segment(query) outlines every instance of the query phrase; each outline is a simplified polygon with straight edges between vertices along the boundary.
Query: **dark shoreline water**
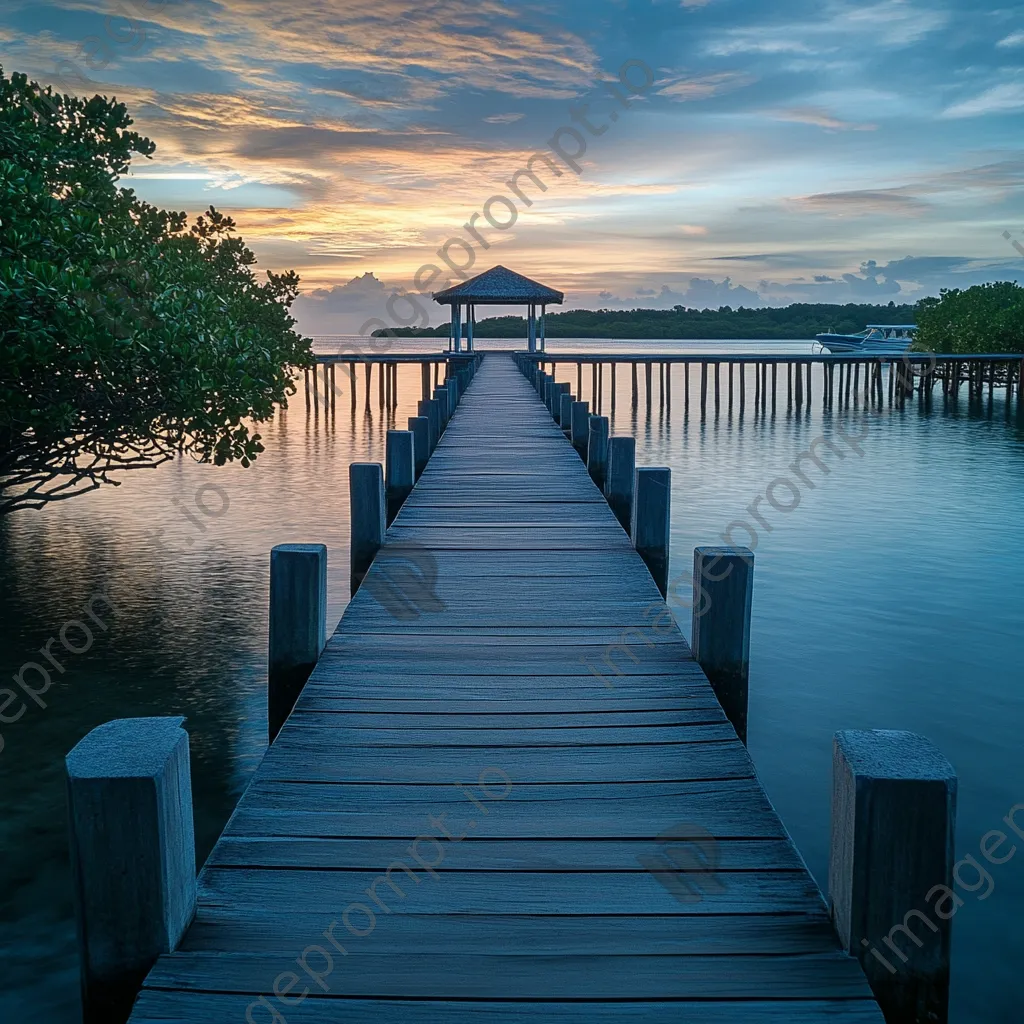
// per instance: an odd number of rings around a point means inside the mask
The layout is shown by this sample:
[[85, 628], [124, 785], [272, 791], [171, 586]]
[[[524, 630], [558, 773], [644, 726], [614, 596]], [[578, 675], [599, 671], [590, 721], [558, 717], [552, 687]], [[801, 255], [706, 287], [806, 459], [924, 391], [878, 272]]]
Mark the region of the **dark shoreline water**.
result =
[[[1019, 743], [1024, 721], [1019, 665], [1024, 648], [1021, 560], [1013, 543], [1024, 503], [1024, 430], [1007, 420], [998, 393], [991, 409], [944, 408], [939, 394], [929, 415], [916, 408], [822, 412], [820, 382], [809, 415], [744, 413], [698, 421], [694, 399], [684, 422], [680, 379], [676, 378], [672, 412], [630, 408], [627, 380], [620, 375], [614, 430], [637, 435], [639, 463], [673, 466], [672, 575], [692, 565], [692, 547], [719, 537], [816, 437], [866, 431], [862, 455], [852, 454], [802, 492], [792, 512], [767, 511], [757, 539], [751, 678], [750, 749], [769, 794], [819, 882], [826, 885], [831, 737], [837, 728], [909, 728], [933, 738], [960, 772], [958, 852], [977, 854], [980, 841], [1024, 795]], [[115, 606], [87, 652], [64, 654], [50, 690], [15, 723], [0, 725], [0, 857], [0, 1017], [68, 1024], [77, 1020], [77, 975], [65, 840], [63, 756], [90, 728], [113, 717], [184, 713], [191, 736], [199, 855], [205, 858], [265, 747], [266, 593], [270, 547], [283, 541], [319, 541], [329, 545], [329, 625], [333, 628], [348, 598], [348, 462], [382, 459], [386, 423], [375, 403], [367, 415], [361, 397], [354, 417], [343, 400], [333, 422], [308, 420], [300, 400], [264, 428], [268, 449], [252, 469], [199, 467], [187, 460], [132, 475], [124, 484], [39, 513], [20, 513], [0, 525], [0, 670], [9, 679], [101, 591]], [[986, 899], [968, 893], [954, 923], [953, 1022], [1018, 1021], [1022, 1004], [1014, 977], [1024, 949], [1016, 918], [1024, 906], [1024, 850], [992, 873], [992, 891]], [[403, 427], [419, 396], [418, 367], [402, 368], [396, 424]], [[630, 343], [558, 343], [562, 350], [618, 350]], [[679, 606], [680, 625], [689, 634], [688, 612]], [[668, 353], [690, 348], [658, 343]]]

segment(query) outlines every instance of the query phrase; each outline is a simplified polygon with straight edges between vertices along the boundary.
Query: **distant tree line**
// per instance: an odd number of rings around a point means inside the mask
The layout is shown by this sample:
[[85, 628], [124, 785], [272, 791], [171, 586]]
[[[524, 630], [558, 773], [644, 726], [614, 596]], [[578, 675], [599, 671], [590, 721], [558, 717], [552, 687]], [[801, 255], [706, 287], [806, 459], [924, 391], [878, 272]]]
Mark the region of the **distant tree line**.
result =
[[[914, 323], [915, 305], [890, 303], [886, 305], [852, 304], [847, 305], [799, 303], [785, 307], [739, 308], [724, 306], [716, 310], [696, 310], [677, 305], [671, 309], [595, 310], [574, 310], [546, 315], [546, 336], [550, 338], [680, 339], [732, 339], [757, 340], [813, 339], [816, 334], [831, 329], [841, 334], [861, 331], [869, 323]], [[517, 316], [505, 316], [480, 320], [475, 327], [475, 336], [479, 338], [523, 337], [526, 333], [526, 318]], [[392, 333], [400, 337], [449, 337], [449, 324], [444, 324], [434, 329], [410, 328], [394, 329]]]

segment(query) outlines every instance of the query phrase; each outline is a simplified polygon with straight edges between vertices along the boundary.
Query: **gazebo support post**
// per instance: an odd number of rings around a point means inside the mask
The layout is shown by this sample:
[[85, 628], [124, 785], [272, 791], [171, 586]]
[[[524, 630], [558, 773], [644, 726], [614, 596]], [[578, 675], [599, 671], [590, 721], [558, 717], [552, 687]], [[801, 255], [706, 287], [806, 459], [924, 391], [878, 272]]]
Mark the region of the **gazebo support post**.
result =
[[475, 305], [468, 305], [467, 310], [466, 331], [467, 351], [471, 353], [474, 349]]
[[540, 350], [542, 352], [546, 350], [546, 328], [545, 324], [546, 308], [546, 304], [542, 304], [539, 324]]
[[455, 302], [452, 307], [453, 312], [452, 319], [453, 340], [454, 346], [453, 351], [457, 353], [461, 351], [461, 304]]

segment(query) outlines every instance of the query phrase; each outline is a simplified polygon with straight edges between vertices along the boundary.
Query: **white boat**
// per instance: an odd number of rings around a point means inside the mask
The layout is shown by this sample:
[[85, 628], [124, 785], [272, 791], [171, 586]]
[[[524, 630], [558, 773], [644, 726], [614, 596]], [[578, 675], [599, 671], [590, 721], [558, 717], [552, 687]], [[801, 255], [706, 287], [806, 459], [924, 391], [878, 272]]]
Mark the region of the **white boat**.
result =
[[908, 351], [912, 344], [917, 325], [889, 325], [877, 324], [867, 326], [865, 330], [856, 334], [838, 334], [831, 331], [816, 335], [816, 351], [828, 351], [835, 354], [860, 353], [875, 355], [901, 355]]

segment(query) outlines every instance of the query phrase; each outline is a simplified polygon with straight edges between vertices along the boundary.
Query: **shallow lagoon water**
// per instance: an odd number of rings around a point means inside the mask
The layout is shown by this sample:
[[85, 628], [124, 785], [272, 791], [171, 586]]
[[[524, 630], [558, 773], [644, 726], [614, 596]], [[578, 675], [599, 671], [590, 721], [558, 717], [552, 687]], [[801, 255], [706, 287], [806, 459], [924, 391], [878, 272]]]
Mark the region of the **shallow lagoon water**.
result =
[[[788, 412], [783, 391], [775, 415], [754, 413], [752, 374], [743, 417], [723, 406], [699, 422], [699, 374], [690, 373], [691, 402], [686, 416], [681, 369], [675, 369], [671, 413], [657, 401], [648, 414], [641, 375], [640, 408], [631, 409], [628, 372], [619, 372], [613, 432], [636, 434], [639, 464], [673, 467], [672, 576], [680, 581], [676, 612], [688, 636], [687, 581], [694, 545], [719, 543], [729, 524], [742, 519], [757, 529], [751, 657], [750, 749], [765, 787], [820, 884], [826, 885], [832, 734], [842, 728], [902, 728], [924, 733], [938, 744], [960, 773], [957, 854], [977, 853], [982, 838], [1024, 797], [1022, 655], [1024, 651], [1024, 560], [1015, 543], [1024, 505], [1024, 431], [997, 395], [991, 408], [945, 407], [937, 388], [932, 408], [822, 410], [820, 378], [804, 415]], [[103, 622], [87, 652], [75, 655], [55, 646], [63, 672], [52, 669], [53, 687], [16, 722], [0, 726], [0, 1018], [69, 1024], [78, 1020], [77, 969], [66, 851], [63, 756], [90, 728], [113, 717], [186, 714], [191, 738], [199, 857], [205, 858], [265, 747], [266, 608], [270, 547], [285, 541], [323, 541], [329, 548], [329, 626], [342, 614], [348, 596], [348, 462], [382, 460], [387, 426], [404, 426], [420, 395], [418, 366], [400, 370], [399, 405], [389, 425], [374, 401], [366, 412], [360, 383], [356, 413], [342, 394], [334, 419], [307, 417], [301, 396], [263, 428], [268, 450], [251, 469], [202, 467], [187, 459], [127, 476], [123, 485], [0, 524], [0, 674], [9, 679], [98, 594], [107, 593], [114, 610], [93, 604]], [[1024, 1012], [1015, 974], [1024, 952], [1024, 839], [1017, 853], [965, 900], [954, 921], [953, 1022], [1017, 1022]], [[812, 441], [824, 435], [849, 453], [825, 475], [810, 468], [791, 512], [774, 509], [762, 497]], [[574, 352], [809, 351], [807, 343], [551, 342], [548, 351]], [[401, 342], [400, 351], [437, 351], [437, 341]], [[858, 437], [862, 455], [843, 446], [838, 430]], [[792, 493], [776, 487], [781, 504], [794, 504]], [[589, 399], [590, 373], [584, 370], [582, 398]]]

